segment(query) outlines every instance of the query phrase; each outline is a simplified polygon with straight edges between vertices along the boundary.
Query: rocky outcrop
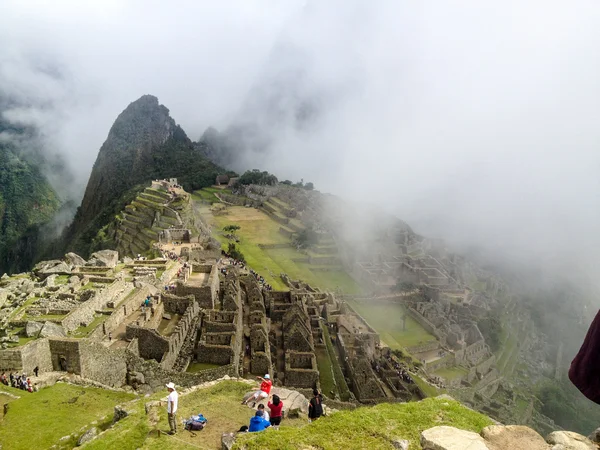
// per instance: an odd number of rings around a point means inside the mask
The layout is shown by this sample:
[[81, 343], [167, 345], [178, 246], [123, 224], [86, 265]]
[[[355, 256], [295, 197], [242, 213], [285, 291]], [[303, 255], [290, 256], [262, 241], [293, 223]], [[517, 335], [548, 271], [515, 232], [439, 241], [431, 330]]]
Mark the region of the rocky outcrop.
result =
[[598, 447], [592, 443], [589, 439], [577, 433], [568, 431], [556, 431], [551, 433], [547, 437], [547, 442], [552, 445], [551, 450], [597, 450]]
[[62, 326], [52, 322], [46, 321], [41, 329], [39, 333], [39, 337], [66, 337], [66, 334]]
[[111, 250], [102, 250], [92, 254], [89, 260], [86, 265], [91, 266], [114, 268], [118, 263], [119, 255], [117, 251]]
[[420, 442], [423, 450], [489, 450], [485, 443], [484, 439], [478, 434], [470, 431], [462, 430], [453, 427], [445, 426], [439, 426], [421, 432], [421, 438]]
[[37, 337], [44, 326], [44, 324], [40, 322], [33, 321], [29, 321], [26, 323], [25, 332], [27, 337]]
[[34, 274], [40, 278], [44, 279], [50, 275], [55, 274], [71, 274], [71, 268], [66, 262], [59, 260], [50, 260], [48, 261], [42, 261], [35, 265], [33, 269]]
[[82, 266], [86, 264], [86, 262], [83, 258], [76, 254], [72, 252], [68, 252], [64, 257], [65, 262], [70, 265], [73, 266]]
[[98, 434], [98, 430], [96, 427], [92, 427], [87, 431], [78, 439], [77, 443], [78, 447], [94, 439]]
[[535, 431], [525, 426], [509, 425], [510, 426], [494, 425], [484, 428], [480, 434], [447, 426], [439, 426], [421, 432], [421, 445], [424, 450], [506, 450], [510, 449], [539, 450], [597, 450], [598, 446], [594, 444], [587, 438], [574, 432], [558, 431], [549, 434], [545, 439]]

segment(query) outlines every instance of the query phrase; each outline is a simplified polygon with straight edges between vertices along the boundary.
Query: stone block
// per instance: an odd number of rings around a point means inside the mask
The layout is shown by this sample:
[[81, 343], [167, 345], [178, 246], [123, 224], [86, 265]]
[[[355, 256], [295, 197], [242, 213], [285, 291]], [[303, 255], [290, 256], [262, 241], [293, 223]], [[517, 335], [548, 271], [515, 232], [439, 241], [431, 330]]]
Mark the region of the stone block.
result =
[[540, 434], [532, 429], [525, 426], [515, 425], [504, 426], [498, 425], [494, 425], [486, 427], [482, 430], [481, 435], [485, 440], [488, 447], [492, 450], [500, 450], [512, 448], [521, 448], [529, 450], [548, 450], [549, 446]]
[[40, 331], [39, 337], [66, 337], [66, 334], [62, 326], [51, 322], [46, 321]]
[[462, 430], [448, 426], [437, 426], [422, 432], [420, 442], [423, 450], [490, 450], [483, 439], [479, 434], [469, 431]]
[[66, 263], [72, 266], [82, 266], [86, 264], [86, 262], [83, 258], [76, 254], [72, 252], [68, 252], [70, 253], [65, 254], [64, 259]]
[[552, 445], [552, 450], [597, 450], [597, 446], [592, 443], [588, 438], [577, 433], [568, 431], [556, 431], [549, 434], [546, 439], [547, 442]]
[[105, 267], [112, 268], [116, 267], [118, 263], [118, 252], [113, 250], [102, 250], [92, 254], [90, 259], [86, 265], [91, 266]]
[[96, 427], [92, 427], [82, 435], [79, 439], [77, 443], [78, 447], [94, 439], [98, 434], [98, 430]]
[[221, 440], [222, 446], [222, 450], [230, 450], [234, 447], [236, 437], [236, 433], [223, 433], [222, 436]]
[[27, 337], [37, 337], [42, 329], [44, 325], [42, 323], [33, 321], [29, 321], [26, 323], [25, 332]]

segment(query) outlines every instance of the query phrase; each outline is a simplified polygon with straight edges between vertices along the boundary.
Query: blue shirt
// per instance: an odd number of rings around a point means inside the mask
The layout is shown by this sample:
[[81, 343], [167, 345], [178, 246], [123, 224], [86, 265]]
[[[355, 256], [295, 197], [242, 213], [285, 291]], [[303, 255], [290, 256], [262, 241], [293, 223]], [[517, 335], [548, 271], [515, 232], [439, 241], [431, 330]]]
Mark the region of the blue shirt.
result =
[[257, 416], [253, 416], [250, 420], [249, 432], [255, 432], [262, 431], [268, 427], [270, 426], [270, 422], [261, 417]]

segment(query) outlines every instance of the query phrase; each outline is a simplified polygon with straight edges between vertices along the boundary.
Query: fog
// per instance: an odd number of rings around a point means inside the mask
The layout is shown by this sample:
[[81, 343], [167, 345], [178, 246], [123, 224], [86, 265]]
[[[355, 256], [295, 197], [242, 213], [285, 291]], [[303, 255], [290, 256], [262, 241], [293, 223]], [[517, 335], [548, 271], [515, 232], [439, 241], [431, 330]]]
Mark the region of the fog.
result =
[[115, 117], [131, 102], [147, 92], [157, 96], [194, 141], [211, 125], [222, 131], [252, 128], [259, 139], [243, 137], [236, 168], [261, 168], [274, 172], [282, 179], [313, 181], [318, 189], [356, 200], [376, 203], [405, 220], [420, 234], [445, 238], [452, 247], [465, 250], [477, 248], [504, 261], [572, 276], [584, 274], [599, 280], [595, 249], [600, 248], [599, 170], [600, 67], [600, 5], [591, 1], [563, 2], [401, 2], [305, 1], [183, 2], [133, 1], [39, 2], [4, 0], [0, 5], [0, 91], [18, 104], [3, 115], [12, 122], [32, 124], [42, 131], [46, 151], [63, 154], [74, 171], [74, 179], [66, 181], [75, 195], [81, 196], [95, 157]]

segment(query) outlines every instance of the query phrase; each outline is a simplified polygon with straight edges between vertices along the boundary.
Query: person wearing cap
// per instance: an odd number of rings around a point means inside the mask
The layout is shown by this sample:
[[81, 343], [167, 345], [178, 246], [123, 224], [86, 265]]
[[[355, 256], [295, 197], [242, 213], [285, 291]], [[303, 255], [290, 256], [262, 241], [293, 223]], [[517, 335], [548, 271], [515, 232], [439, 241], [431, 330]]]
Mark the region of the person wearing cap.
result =
[[244, 401], [241, 403], [244, 405], [248, 403], [251, 399], [255, 401], [260, 398], [268, 398], [271, 390], [272, 385], [272, 381], [270, 379], [270, 374], [265, 374], [264, 378], [257, 375], [257, 379], [261, 380], [260, 390], [258, 390]]
[[166, 386], [169, 392], [169, 395], [167, 399], [167, 404], [168, 420], [170, 428], [169, 434], [175, 434], [177, 431], [176, 413], [178, 408], [178, 394], [176, 390], [173, 382], [168, 382]]
[[264, 419], [264, 411], [258, 410], [255, 414], [250, 420], [250, 425], [248, 429], [249, 432], [257, 432], [262, 431], [271, 426], [270, 422]]

